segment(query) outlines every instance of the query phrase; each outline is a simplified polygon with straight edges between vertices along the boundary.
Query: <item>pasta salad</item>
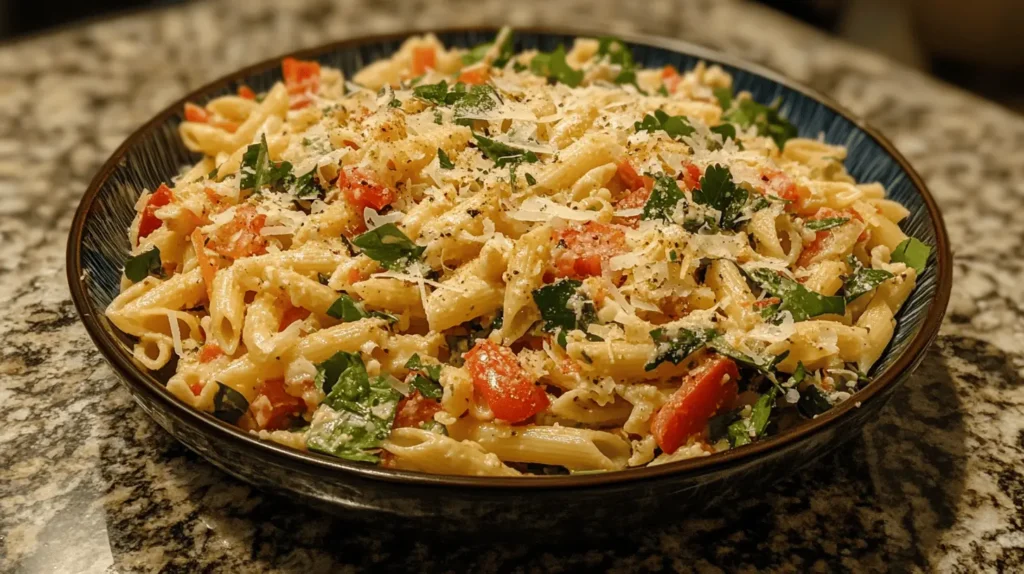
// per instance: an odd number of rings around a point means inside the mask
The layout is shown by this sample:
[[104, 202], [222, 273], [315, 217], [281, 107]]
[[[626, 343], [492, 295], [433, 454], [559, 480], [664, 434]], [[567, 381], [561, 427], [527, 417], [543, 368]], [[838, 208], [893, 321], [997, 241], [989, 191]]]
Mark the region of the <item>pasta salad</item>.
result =
[[897, 314], [927, 262], [931, 248], [904, 234], [898, 224], [909, 213], [877, 183], [856, 182], [844, 169], [845, 148], [801, 137], [779, 109], [733, 91], [731, 76], [720, 67], [640, 69], [626, 44], [614, 38], [579, 39], [567, 50], [515, 52], [512, 31], [503, 28], [494, 41], [468, 50], [444, 47], [433, 35], [409, 38], [392, 57], [370, 64], [350, 78], [314, 61], [282, 60], [283, 79], [263, 94], [241, 85], [236, 93], [185, 107], [179, 135], [200, 161], [138, 199], [120, 293], [105, 312], [114, 325], [133, 338], [133, 356], [146, 369], [173, 368], [167, 387], [179, 400], [266, 439], [299, 449], [392, 468], [444, 474], [511, 476], [611, 471], [674, 461], [741, 447], [832, 408], [868, 382], [866, 375], [893, 337]]

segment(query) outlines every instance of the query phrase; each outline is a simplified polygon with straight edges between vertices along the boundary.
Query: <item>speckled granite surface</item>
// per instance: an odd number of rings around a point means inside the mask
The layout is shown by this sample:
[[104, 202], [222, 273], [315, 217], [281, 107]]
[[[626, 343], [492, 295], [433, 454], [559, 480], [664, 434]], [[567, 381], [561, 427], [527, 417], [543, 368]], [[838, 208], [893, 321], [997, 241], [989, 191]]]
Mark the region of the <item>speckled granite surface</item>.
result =
[[[646, 571], [1021, 571], [1024, 567], [1024, 233], [1024, 119], [745, 3], [651, 1], [643, 11], [621, 1], [403, 1], [338, 3], [282, 2], [211, 3], [124, 17], [0, 47], [0, 410], [0, 572], [167, 571], [453, 571], [495, 572]], [[680, 37], [758, 61], [828, 93], [881, 128], [913, 162], [941, 203], [956, 252], [955, 285], [947, 320], [925, 363], [874, 424], [849, 448], [730, 508], [699, 517], [678, 516], [673, 525], [595, 547], [537, 549], [514, 543], [466, 548], [359, 530], [233, 480], [171, 440], [132, 403], [79, 325], [63, 279], [64, 242], [72, 213], [93, 172], [130, 131], [183, 92], [240, 66], [283, 52], [365, 32], [502, 22], [561, 24]]]

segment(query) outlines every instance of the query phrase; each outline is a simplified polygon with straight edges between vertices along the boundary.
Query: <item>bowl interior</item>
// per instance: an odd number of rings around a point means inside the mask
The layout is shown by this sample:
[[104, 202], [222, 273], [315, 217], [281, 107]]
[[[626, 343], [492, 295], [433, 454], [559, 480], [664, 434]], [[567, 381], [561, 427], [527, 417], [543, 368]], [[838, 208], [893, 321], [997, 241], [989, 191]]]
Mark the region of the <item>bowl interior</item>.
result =
[[[827, 142], [848, 148], [847, 169], [860, 182], [879, 182], [887, 188], [889, 197], [905, 206], [911, 215], [900, 225], [906, 233], [936, 248], [917, 286], [897, 317], [898, 323], [892, 342], [871, 373], [874, 377], [892, 367], [916, 340], [922, 350], [937, 328], [948, 292], [948, 249], [937, 210], [918, 177], [889, 143], [816, 94], [788, 84], [770, 72], [732, 62], [720, 54], [696, 47], [666, 41], [663, 45], [630, 42], [637, 64], [653, 68], [671, 65], [682, 71], [693, 68], [698, 62], [717, 63], [733, 75], [735, 91], [749, 91], [758, 102], [769, 103], [780, 98], [782, 113], [797, 126], [801, 137], [821, 137]], [[130, 363], [130, 352], [117, 341], [125, 339], [103, 318], [104, 309], [118, 293], [121, 268], [130, 248], [126, 231], [134, 216], [134, 205], [143, 189], [153, 189], [200, 158], [185, 148], [177, 133], [183, 100], [200, 102], [235, 91], [242, 82], [261, 92], [281, 78], [277, 60], [254, 66], [212, 84], [174, 104], [134, 134], [100, 171], [82, 202], [69, 242], [69, 278], [79, 311], [97, 342], [124, 355]], [[340, 68], [348, 78], [365, 65], [395, 52], [403, 40], [402, 36], [356, 42], [346, 42], [307, 51], [299, 57], [318, 59], [324, 65]], [[547, 51], [572, 42], [574, 35], [542, 32], [516, 32], [516, 50], [536, 48]], [[494, 38], [494, 31], [450, 31], [437, 34], [447, 46], [469, 47]], [[169, 373], [146, 374], [140, 370], [135, 378], [157, 386]], [[929, 332], [917, 337], [927, 323]]]

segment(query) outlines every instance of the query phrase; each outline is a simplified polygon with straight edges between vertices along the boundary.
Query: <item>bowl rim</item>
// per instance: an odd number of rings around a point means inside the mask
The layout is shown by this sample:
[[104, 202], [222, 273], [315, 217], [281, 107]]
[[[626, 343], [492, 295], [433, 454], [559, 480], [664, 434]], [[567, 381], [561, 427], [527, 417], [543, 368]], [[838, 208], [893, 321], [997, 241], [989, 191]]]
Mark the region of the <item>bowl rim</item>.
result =
[[[628, 43], [662, 49], [737, 68], [764, 78], [817, 101], [858, 127], [896, 161], [924, 201], [936, 235], [935, 256], [937, 286], [920, 329], [896, 361], [850, 398], [824, 414], [767, 439], [716, 454], [659, 465], [588, 475], [565, 475], [526, 480], [519, 477], [481, 477], [433, 474], [382, 468], [295, 449], [262, 439], [181, 402], [168, 391], [165, 384], [135, 365], [117, 337], [92, 313], [82, 272], [81, 253], [84, 224], [99, 191], [138, 140], [176, 115], [185, 102], [198, 100], [213, 92], [279, 65], [283, 57], [311, 58], [369, 45], [398, 41], [417, 34], [497, 33], [497, 26], [469, 26], [368, 35], [340, 40], [266, 59], [215, 79], [174, 101], [127, 137], [97, 172], [79, 203], [69, 232], [66, 255], [66, 272], [73, 303], [91, 339], [122, 380], [145, 394], [175, 417], [205, 428], [214, 438], [234, 442], [240, 450], [256, 449], [264, 456], [275, 457], [280, 465], [295, 464], [322, 475], [328, 473], [341, 479], [363, 479], [414, 486], [455, 487], [489, 490], [538, 490], [619, 486], [676, 475], [709, 473], [752, 462], [772, 452], [784, 449], [848, 416], [852, 410], [884, 396], [884, 391], [893, 385], [918, 362], [937, 335], [948, 304], [952, 283], [952, 257], [945, 225], [938, 206], [918, 172], [884, 135], [833, 99], [765, 67], [686, 41], [657, 36], [619, 35]], [[605, 34], [576, 27], [517, 27], [516, 33], [596, 38]]]

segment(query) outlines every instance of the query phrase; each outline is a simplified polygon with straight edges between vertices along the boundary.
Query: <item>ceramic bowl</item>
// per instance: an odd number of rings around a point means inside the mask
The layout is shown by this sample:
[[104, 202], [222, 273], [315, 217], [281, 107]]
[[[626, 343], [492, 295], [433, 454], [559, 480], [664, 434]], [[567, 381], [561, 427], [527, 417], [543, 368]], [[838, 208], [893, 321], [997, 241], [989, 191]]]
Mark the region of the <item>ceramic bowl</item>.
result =
[[[402, 517], [402, 522], [428, 520], [433, 530], [445, 532], [531, 532], [546, 537], [559, 530], [578, 536], [616, 532], [624, 525], [695, 512], [742, 494], [747, 495], [857, 436], [917, 366], [936, 335], [949, 298], [951, 282], [951, 254], [938, 207], [919, 176], [886, 138], [831, 100], [767, 70], [700, 47], [673, 40], [627, 37], [638, 64], [648, 67], [674, 66], [687, 71], [701, 61], [720, 64], [733, 75], [736, 90], [747, 90], [762, 104], [781, 98], [783, 112], [805, 135], [848, 147], [847, 169], [859, 181], [879, 181], [912, 215], [901, 225], [906, 233], [934, 247], [933, 254], [914, 291], [899, 314], [894, 339], [871, 374], [874, 380], [850, 399], [813, 420], [756, 443], [703, 458], [613, 473], [521, 479], [441, 476], [391, 470], [295, 450], [260, 439], [178, 401], [163, 386], [170, 372], [146, 372], [133, 361], [126, 339], [104, 318], [103, 311], [118, 291], [120, 269], [130, 249], [126, 231], [133, 219], [135, 202], [144, 188], [152, 189], [198, 158], [184, 147], [176, 132], [186, 100], [199, 103], [232, 92], [243, 82], [260, 92], [280, 79], [280, 57], [250, 66], [185, 95], [132, 134], [103, 166], [86, 191], [74, 219], [68, 243], [67, 272], [74, 303], [93, 341], [140, 406], [175, 438], [228, 473], [262, 489], [279, 492], [352, 517], [376, 519], [383, 515]], [[347, 76], [367, 64], [393, 53], [408, 34], [346, 40], [293, 54], [344, 70]], [[550, 50], [588, 33], [540, 30], [518, 30], [515, 48]], [[494, 38], [494, 29], [437, 31], [445, 45], [469, 47]]]

